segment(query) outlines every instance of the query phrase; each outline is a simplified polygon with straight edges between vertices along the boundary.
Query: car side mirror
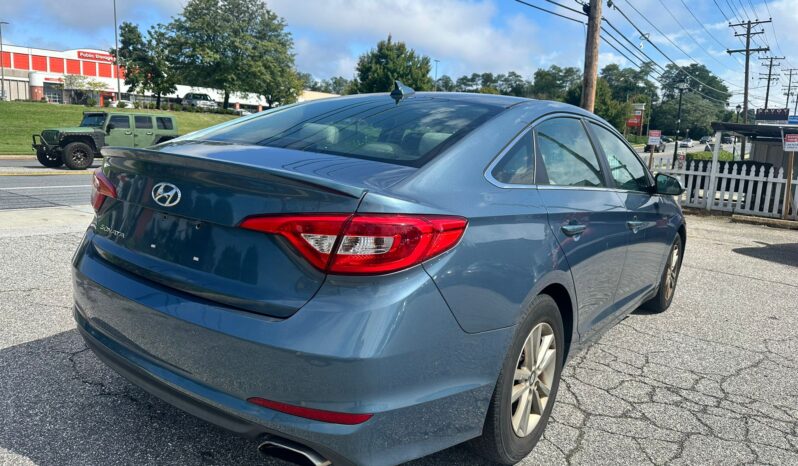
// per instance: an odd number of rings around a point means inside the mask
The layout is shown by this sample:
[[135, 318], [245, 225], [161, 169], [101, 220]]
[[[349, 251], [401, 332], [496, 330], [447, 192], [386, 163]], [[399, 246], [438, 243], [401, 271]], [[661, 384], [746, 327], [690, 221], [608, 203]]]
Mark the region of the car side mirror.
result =
[[109, 134], [113, 128], [113, 124], [111, 124], [109, 123], [106, 128], [106, 133]]
[[672, 176], [660, 173], [655, 176], [655, 194], [676, 196], [681, 195], [685, 190], [680, 180]]

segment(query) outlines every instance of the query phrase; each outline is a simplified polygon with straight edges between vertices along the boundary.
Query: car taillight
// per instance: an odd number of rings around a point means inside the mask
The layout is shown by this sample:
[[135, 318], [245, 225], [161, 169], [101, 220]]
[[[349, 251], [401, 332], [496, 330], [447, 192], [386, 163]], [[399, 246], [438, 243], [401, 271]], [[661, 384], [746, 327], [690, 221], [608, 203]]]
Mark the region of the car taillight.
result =
[[283, 236], [315, 267], [333, 274], [373, 274], [393, 272], [413, 266], [444, 252], [455, 246], [464, 233], [467, 223], [466, 218], [449, 216], [389, 214], [303, 214], [250, 217], [241, 223], [242, 228]]
[[95, 211], [99, 211], [106, 197], [116, 198], [116, 190], [114, 186], [102, 172], [101, 167], [94, 171], [93, 184], [91, 196], [91, 203]]

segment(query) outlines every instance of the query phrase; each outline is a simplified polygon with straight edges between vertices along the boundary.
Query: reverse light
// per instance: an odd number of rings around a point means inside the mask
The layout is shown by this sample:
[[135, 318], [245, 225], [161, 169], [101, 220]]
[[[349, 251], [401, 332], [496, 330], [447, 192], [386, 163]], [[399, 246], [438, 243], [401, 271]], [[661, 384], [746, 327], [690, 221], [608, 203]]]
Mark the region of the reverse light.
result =
[[418, 264], [450, 249], [458, 243], [467, 225], [466, 218], [449, 216], [388, 214], [298, 214], [251, 217], [241, 223], [242, 228], [283, 236], [312, 264], [319, 269], [334, 274], [374, 274], [398, 271]]
[[107, 197], [116, 198], [117, 194], [114, 186], [102, 172], [101, 168], [98, 168], [94, 171], [91, 198], [91, 203], [95, 211], [99, 211]]
[[248, 402], [277, 411], [308, 419], [336, 424], [351, 425], [355, 425], [363, 423], [370, 419], [374, 415], [370, 414], [361, 414], [345, 413], [315, 409], [298, 406], [272, 401], [257, 397], [252, 397], [247, 400]]

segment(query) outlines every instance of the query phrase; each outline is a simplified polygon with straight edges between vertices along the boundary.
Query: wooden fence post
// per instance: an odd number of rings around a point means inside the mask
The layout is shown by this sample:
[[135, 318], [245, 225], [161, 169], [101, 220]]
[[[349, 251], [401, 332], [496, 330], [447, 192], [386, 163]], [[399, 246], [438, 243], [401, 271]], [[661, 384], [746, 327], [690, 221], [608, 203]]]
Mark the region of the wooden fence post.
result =
[[718, 161], [721, 143], [722, 131], [718, 130], [715, 136], [715, 141], [713, 152], [712, 163], [710, 167], [710, 180], [708, 189], [705, 190], [706, 206], [706, 210], [710, 212], [714, 200], [716, 185], [716, 177], [718, 170]]

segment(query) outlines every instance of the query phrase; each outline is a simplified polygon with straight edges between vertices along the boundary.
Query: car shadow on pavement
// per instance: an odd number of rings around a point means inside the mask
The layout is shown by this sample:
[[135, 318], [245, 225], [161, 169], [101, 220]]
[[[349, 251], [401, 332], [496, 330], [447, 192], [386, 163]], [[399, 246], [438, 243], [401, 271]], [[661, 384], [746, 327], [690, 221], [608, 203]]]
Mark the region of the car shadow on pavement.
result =
[[792, 243], [770, 244], [757, 241], [756, 243], [761, 245], [761, 247], [744, 247], [731, 250], [736, 253], [764, 260], [794, 267], [798, 267], [798, 243]]
[[[256, 450], [256, 442], [239, 437], [183, 412], [131, 384], [102, 363], [86, 346], [75, 329], [33, 341], [0, 350], [0, 442], [0, 464], [31, 463], [45, 466], [134, 464], [141, 465], [179, 464], [184, 465], [284, 465], [288, 463], [263, 458]], [[487, 465], [465, 447], [459, 446], [413, 462], [413, 466], [451, 464], [470, 466]]]
[[266, 462], [256, 450], [255, 443], [229, 433], [182, 412], [129, 383], [103, 364], [87, 349], [77, 331], [73, 330], [0, 350], [0, 394], [0, 464], [30, 462], [43, 466], [69, 465], [156, 464], [283, 464], [278, 462]]

